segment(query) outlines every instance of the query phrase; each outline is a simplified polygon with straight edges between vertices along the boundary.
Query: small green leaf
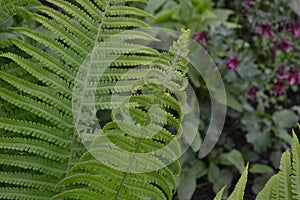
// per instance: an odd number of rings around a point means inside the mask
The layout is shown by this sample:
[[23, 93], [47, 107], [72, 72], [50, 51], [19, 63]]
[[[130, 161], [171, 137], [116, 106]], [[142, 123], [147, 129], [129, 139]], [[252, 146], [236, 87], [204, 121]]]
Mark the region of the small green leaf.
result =
[[270, 166], [261, 164], [255, 164], [250, 168], [250, 172], [255, 173], [263, 174], [268, 173], [274, 172], [273, 171], [273, 170]]
[[180, 182], [178, 186], [177, 192], [178, 194], [178, 199], [181, 200], [190, 200], [196, 188], [196, 179], [194, 171], [190, 170], [184, 170], [182, 176], [183, 177]]
[[236, 150], [232, 150], [231, 152], [225, 155], [226, 160], [227, 160], [233, 165], [240, 171], [241, 174], [244, 169], [245, 168], [244, 161], [242, 154], [238, 151]]
[[231, 108], [237, 111], [242, 112], [243, 108], [242, 110], [242, 106], [240, 102], [238, 102], [238, 101], [234, 96], [229, 93], [227, 93], [227, 105]]
[[267, 148], [271, 143], [271, 133], [269, 132], [261, 133], [263, 132], [249, 132], [246, 136], [247, 141], [253, 144], [254, 150], [257, 152], [262, 152], [266, 150]]

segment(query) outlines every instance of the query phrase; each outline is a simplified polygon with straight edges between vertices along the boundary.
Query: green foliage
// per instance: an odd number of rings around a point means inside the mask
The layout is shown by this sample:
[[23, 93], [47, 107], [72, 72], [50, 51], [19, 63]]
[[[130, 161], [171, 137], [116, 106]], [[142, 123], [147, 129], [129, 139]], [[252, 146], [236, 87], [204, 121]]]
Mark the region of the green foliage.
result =
[[[243, 200], [244, 196], [244, 192], [245, 190], [248, 177], [248, 163], [247, 165], [243, 172], [241, 177], [236, 185], [234, 190], [228, 198], [228, 200]], [[222, 195], [225, 189], [225, 187], [223, 187], [217, 194], [214, 200], [217, 200], [222, 199]]]
[[232, 14], [232, 10], [222, 9], [212, 9], [213, 4], [212, 0], [181, 0], [177, 1], [173, 0], [150, 0], [148, 5], [143, 8], [150, 13], [155, 17], [152, 23], [157, 24], [166, 28], [169, 28], [177, 30], [183, 27], [190, 28], [193, 32], [197, 32], [206, 29], [209, 25], [213, 30], [222, 24], [228, 27], [237, 27], [235, 23], [230, 23], [227, 21], [228, 17]]
[[[184, 31], [168, 52], [161, 53], [154, 49], [133, 43], [132, 40], [158, 41], [142, 30], [129, 30], [135, 28], [147, 28], [147, 24], [140, 17], [151, 17], [148, 13], [131, 5], [136, 2], [146, 3], [146, 0], [96, 0], [92, 1], [80, 0], [75, 1], [47, 0], [47, 3], [54, 5], [55, 9], [42, 5], [32, 6], [36, 1], [8, 1], [4, 0], [0, 2], [4, 11], [0, 23], [8, 20], [19, 11], [29, 19], [28, 24], [8, 25], [4, 29], [12, 35], [6, 38], [8, 43], [0, 43], [1, 62], [0, 83], [1, 110], [0, 125], [1, 136], [0, 141], [0, 199], [111, 199], [172, 199], [173, 191], [176, 187], [175, 176], [181, 172], [178, 161], [168, 167], [144, 173], [123, 172], [112, 168], [96, 160], [92, 155], [107, 156], [119, 164], [123, 155], [109, 146], [103, 138], [107, 138], [121, 149], [135, 153], [151, 152], [161, 148], [176, 137], [180, 137], [182, 128], [180, 124], [183, 118], [182, 106], [185, 102], [186, 96], [184, 90], [187, 85], [186, 74], [188, 70], [186, 65], [188, 54], [187, 50], [189, 31]], [[96, 89], [96, 107], [98, 111], [112, 110], [110, 122], [103, 125], [103, 135], [91, 140], [92, 148], [90, 152], [86, 152], [73, 125], [77, 128], [79, 116], [73, 115], [72, 109], [79, 112], [84, 111], [86, 101], [79, 102], [79, 107], [72, 107], [73, 89], [77, 82], [75, 78], [92, 87], [81, 91], [79, 98], [84, 98], [89, 89]], [[103, 69], [91, 70], [98, 58], [112, 55], [117, 57], [98, 81], [88, 79], [99, 72]], [[129, 101], [125, 101], [118, 107], [110, 104], [112, 95], [126, 93], [134, 91], [133, 96], [123, 96]], [[169, 159], [180, 153], [179, 144], [175, 144], [161, 154], [162, 159]], [[162, 167], [162, 161], [151, 155], [141, 168], [141, 172], [149, 165]], [[145, 126], [150, 127], [148, 132], [160, 130], [156, 135], [142, 138]], [[128, 115], [135, 121], [134, 125], [125, 120], [119, 120], [118, 115]], [[175, 127], [176, 133], [169, 131], [167, 127]], [[141, 69], [134, 68], [141, 65], [145, 67]], [[104, 46], [105, 51], [101, 51], [100, 46]], [[175, 93], [180, 99], [174, 98]]]
[[[267, 167], [263, 169], [254, 167], [253, 171], [254, 175], [249, 177], [249, 188], [247, 192], [250, 198], [256, 196], [268, 179], [271, 172], [278, 169], [282, 150], [286, 149], [292, 138], [290, 131], [299, 120], [300, 113], [299, 106], [299, 83], [292, 84], [287, 80], [282, 78], [292, 74], [290, 70], [295, 69], [295, 77], [299, 71], [299, 36], [289, 28], [293, 23], [295, 31], [299, 26], [299, 16], [295, 15], [288, 5], [289, 0], [277, 1], [256, 1], [252, 0], [234, 1], [212, 1], [214, 6], [203, 13], [198, 12], [198, 8], [194, 6], [189, 6], [186, 13], [199, 13], [191, 20], [185, 20], [190, 18], [183, 17], [178, 20], [174, 19], [172, 14], [166, 21], [157, 24], [170, 28], [173, 24], [184, 26], [190, 22], [193, 26], [194, 39], [198, 41], [208, 53], [216, 64], [215, 66], [220, 72], [226, 88], [227, 104], [228, 110], [226, 118], [226, 123], [218, 143], [203, 162], [207, 165], [208, 175], [199, 179], [194, 199], [200, 191], [207, 190], [217, 192], [226, 184], [229, 188], [234, 178], [243, 167], [242, 160], [249, 161], [254, 164], [249, 167], [252, 173], [252, 166], [263, 164]], [[189, 76], [192, 84], [197, 92], [197, 96], [200, 101], [201, 119], [199, 131], [204, 138], [210, 114], [211, 98], [207, 91], [207, 85], [203, 80], [200, 75], [190, 70]], [[238, 69], [230, 70], [225, 63], [235, 54], [239, 59]], [[258, 31], [263, 24], [268, 24], [273, 33], [271, 37], [266, 37]], [[226, 22], [234, 23], [235, 27], [229, 25], [216, 16], [212, 21], [212, 14], [206, 15], [206, 13], [218, 13], [220, 8], [224, 11], [221, 15]], [[238, 159], [226, 158], [233, 149], [242, 154], [242, 159], [234, 155]], [[277, 47], [283, 44], [282, 39], [288, 43], [286, 49]], [[223, 104], [222, 96], [213, 100]], [[274, 55], [271, 51], [274, 47], [278, 48]], [[209, 19], [208, 24], [202, 23], [205, 18]], [[192, 157], [185, 165], [189, 166], [188, 162], [194, 162]], [[276, 94], [278, 88], [284, 93]], [[282, 72], [278, 69], [285, 65]], [[175, 1], [176, 6], [181, 1]], [[211, 30], [206, 26], [211, 24]], [[277, 88], [276, 82], [281, 82]], [[214, 171], [218, 174], [214, 178]], [[191, 5], [189, 0], [186, 4]], [[293, 6], [293, 10], [298, 9]]]
[[273, 176], [267, 183], [262, 191], [258, 194], [257, 199], [258, 200], [271, 199], [269, 200], [278, 199], [284, 199], [295, 200], [299, 199], [299, 189], [300, 175], [299, 177], [300, 150], [299, 152], [300, 147], [299, 140], [294, 132], [291, 147], [291, 154], [288, 150], [282, 154], [280, 165], [280, 169], [279, 173]]
[[[299, 141], [296, 134], [293, 132], [293, 137], [291, 145], [291, 154], [289, 150], [288, 150], [283, 153], [281, 158], [280, 165], [280, 172], [272, 176], [265, 186], [259, 193], [256, 199], [259, 200], [264, 200], [268, 199], [269, 200], [278, 199], [295, 200], [299, 200], [299, 188], [300, 178], [299, 173], [300, 167], [299, 169], [300, 157], [300, 150], [299, 152], [300, 146]], [[244, 171], [233, 192], [228, 198], [228, 200], [232, 200], [243, 199], [247, 180], [248, 168], [248, 164]], [[214, 200], [220, 200], [225, 189], [225, 186], [217, 195]]]
[[39, 1], [35, 0], [1, 0], [0, 3], [0, 24], [2, 24], [4, 23], [8, 20], [14, 15], [21, 11], [23, 7], [27, 8], [31, 6], [32, 5], [41, 5], [41, 3]]

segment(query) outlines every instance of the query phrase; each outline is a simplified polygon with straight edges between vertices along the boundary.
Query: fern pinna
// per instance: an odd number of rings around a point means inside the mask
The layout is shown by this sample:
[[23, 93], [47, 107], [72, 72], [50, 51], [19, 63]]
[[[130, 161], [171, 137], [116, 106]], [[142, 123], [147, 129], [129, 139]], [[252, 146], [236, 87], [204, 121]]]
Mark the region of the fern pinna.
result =
[[[13, 37], [6, 38], [6, 42], [1, 45], [1, 61], [0, 84], [1, 110], [0, 127], [1, 131], [0, 146], [0, 199], [133, 199], [171, 199], [175, 186], [174, 175], [181, 171], [178, 161], [168, 167], [164, 164], [174, 160], [180, 152], [180, 143], [171, 141], [181, 136], [182, 106], [185, 102], [186, 95], [184, 91], [187, 84], [186, 76], [187, 46], [188, 31], [184, 31], [177, 42], [170, 48], [170, 52], [161, 52], [145, 46], [134, 44], [132, 40], [153, 41], [157, 40], [146, 32], [132, 29], [148, 27], [140, 18], [152, 16], [134, 6], [136, 2], [148, 3], [144, 0], [77, 0], [73, 1], [57, 0], [46, 0], [54, 8], [44, 6], [37, 1], [29, 1], [35, 6], [12, 8], [11, 13], [19, 12], [40, 28], [32, 29], [20, 26], [7, 29]], [[110, 122], [106, 123], [100, 133], [92, 135], [84, 134], [82, 140], [88, 141], [90, 152], [86, 151], [76, 132], [91, 131], [91, 125], [96, 121], [84, 121], [78, 113], [85, 113], [90, 100], [85, 98], [90, 88], [80, 87], [86, 84], [95, 91], [94, 105], [99, 112], [112, 109]], [[132, 153], [148, 153], [145, 166], [125, 163], [126, 170], [117, 170], [122, 166], [120, 149]], [[104, 69], [92, 68], [106, 56], [112, 56], [117, 58], [111, 62], [99, 80], [90, 78]], [[80, 81], [79, 94], [74, 100], [74, 89]], [[111, 157], [106, 160], [116, 163], [99, 162], [94, 156], [101, 158]], [[170, 143], [171, 145], [161, 153], [159, 149]], [[123, 100], [115, 105], [110, 102], [118, 102], [119, 94]], [[11, 1], [3, 0], [2, 5]], [[98, 47], [106, 47], [104, 52]], [[127, 41], [120, 44], [114, 41]], [[125, 120], [128, 115], [132, 121]], [[127, 159], [135, 160], [130, 155]], [[129, 91], [131, 96], [125, 96]], [[148, 167], [156, 169], [151, 171]], [[23, 1], [13, 0], [19, 3]]]

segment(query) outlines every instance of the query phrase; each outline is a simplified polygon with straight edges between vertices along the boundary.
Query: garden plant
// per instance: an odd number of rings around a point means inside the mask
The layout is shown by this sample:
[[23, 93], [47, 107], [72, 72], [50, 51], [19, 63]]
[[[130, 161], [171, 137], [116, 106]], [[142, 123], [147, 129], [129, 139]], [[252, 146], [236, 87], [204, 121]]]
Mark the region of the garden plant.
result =
[[57, 199], [142, 200], [160, 200], [165, 199], [188, 200], [192, 199], [265, 200], [300, 200], [300, 147], [299, 143], [300, 117], [300, 0], [0, 0], [0, 199], [39, 200]]

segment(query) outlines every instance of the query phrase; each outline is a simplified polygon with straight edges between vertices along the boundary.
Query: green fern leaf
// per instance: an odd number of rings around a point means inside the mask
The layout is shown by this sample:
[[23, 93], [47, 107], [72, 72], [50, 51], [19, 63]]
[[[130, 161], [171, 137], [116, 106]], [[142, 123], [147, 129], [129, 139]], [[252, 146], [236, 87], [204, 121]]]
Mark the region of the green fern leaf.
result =
[[35, 114], [40, 117], [50, 121], [52, 123], [63, 129], [72, 127], [72, 119], [68, 117], [65, 115], [60, 114], [59, 111], [52, 108], [44, 104], [26, 97], [19, 95], [15, 94], [8, 90], [0, 88], [1, 98], [12, 103], [19, 107], [29, 111]]
[[[279, 182], [279, 175], [274, 175], [266, 184], [264, 188], [259, 193], [256, 199], [257, 200], [269, 200], [278, 199], [280, 198], [276, 198], [276, 196], [280, 197], [276, 193], [278, 192], [277, 187], [277, 182]], [[274, 197], [275, 195], [275, 198], [272, 197]]]
[[37, 5], [41, 4], [39, 1], [35, 0], [1, 0], [0, 3], [0, 24], [2, 24], [4, 23], [17, 13], [22, 8], [26, 7], [26, 8], [32, 5]]
[[248, 163], [245, 169], [234, 190], [230, 196], [229, 195], [228, 200], [243, 200], [244, 196], [244, 193], [247, 181], [248, 172], [248, 168], [249, 164]]
[[[180, 146], [177, 142], [167, 148], [165, 152], [157, 151], [157, 157], [150, 155], [144, 160], [138, 156], [136, 162], [145, 162], [146, 166], [139, 166], [141, 171], [147, 168], [160, 168], [155, 171], [139, 174], [118, 171], [92, 158], [91, 154], [100, 155], [122, 166], [129, 166], [126, 162], [120, 163], [125, 156], [116, 147], [129, 150], [134, 153], [155, 151], [182, 135], [180, 123], [183, 118], [181, 106], [185, 103], [186, 71], [187, 52], [182, 48], [187, 46], [187, 32], [170, 48], [171, 53], [161, 53], [155, 49], [132, 43], [136, 40], [149, 42], [158, 40], [143, 30], [122, 31], [131, 28], [140, 28], [149, 29], [141, 17], [152, 17], [144, 11], [132, 6], [132, 2], [148, 3], [146, 0], [78, 0], [74, 1], [54, 0], [45, 0], [58, 8], [56, 9], [40, 5], [29, 10], [18, 7], [17, 9], [43, 28], [34, 30], [22, 27], [11, 28], [17, 35], [9, 40], [9, 44], [18, 47], [23, 53], [9, 52], [1, 53], [1, 58], [8, 59], [13, 63], [1, 67], [0, 77], [4, 87], [0, 88], [1, 103], [5, 101], [5, 118], [0, 118], [0, 128], [4, 134], [0, 139], [0, 152], [1, 178], [0, 199], [49, 199], [54, 198], [77, 199], [163, 199], [171, 199], [175, 185], [175, 175], [180, 173], [180, 165], [178, 161], [166, 168], [162, 160], [173, 160], [180, 152]], [[80, 142], [73, 127], [74, 121], [77, 129], [77, 115], [72, 116], [72, 99], [76, 73], [80, 74], [77, 78], [90, 86], [83, 94], [96, 90], [96, 106], [100, 111], [106, 108], [112, 109], [114, 114], [128, 114], [141, 125], [149, 125], [149, 136], [141, 141], [138, 137], [142, 134], [142, 130], [116, 118], [110, 123], [106, 124], [100, 134], [105, 134], [115, 145], [110, 144], [102, 137], [86, 137], [86, 140], [93, 141], [93, 148], [87, 153]], [[138, 91], [138, 88], [151, 93], [134, 94], [128, 105], [122, 103], [122, 99], [117, 97], [113, 105], [109, 103], [116, 92]], [[110, 63], [112, 58], [116, 58], [99, 81], [96, 76], [103, 71], [102, 67], [90, 70], [95, 66]], [[149, 83], [156, 79], [160, 80], [167, 74], [173, 76], [164, 83], [169, 89], [164, 90], [156, 83]], [[83, 71], [89, 72], [87, 79], [79, 69], [82, 64], [87, 66]], [[124, 137], [124, 132], [115, 123], [123, 124], [129, 136]], [[83, 107], [95, 103], [88, 100], [81, 103]], [[176, 134], [164, 127], [174, 126]], [[157, 109], [150, 106], [151, 102], [158, 104]], [[173, 98], [173, 92], [178, 93], [179, 99]], [[146, 67], [132, 70], [131, 69], [141, 65]], [[95, 63], [88, 63], [89, 58], [94, 59]], [[129, 112], [124, 112], [126, 106], [130, 107]], [[73, 107], [75, 113], [81, 108]], [[176, 60], [172, 63], [175, 57], [184, 57]], [[144, 78], [148, 74], [148, 84]], [[13, 7], [10, 13], [16, 13]], [[19, 0], [24, 5], [26, 0]], [[62, 185], [54, 187], [57, 182]], [[129, 84], [124, 86], [119, 83]]]
[[20, 173], [4, 172], [0, 172], [1, 179], [0, 180], [1, 183], [4, 183], [17, 185], [23, 187], [29, 187], [46, 191], [50, 191], [57, 192], [62, 188], [56, 187], [56, 179], [52, 179], [54, 178], [48, 176], [34, 175], [26, 173]]
[[216, 195], [214, 199], [215, 200], [222, 200], [222, 196], [226, 188], [226, 186], [224, 186]]
[[69, 139], [64, 133], [64, 132], [55, 128], [36, 123], [26, 121], [9, 119], [7, 118], [0, 118], [0, 128], [6, 130], [7, 130], [25, 135], [29, 135], [38, 138], [51, 142], [59, 146], [63, 147], [67, 147], [70, 143]]
[[292, 199], [291, 186], [291, 178], [290, 180], [291, 174], [291, 156], [289, 151], [287, 150], [288, 151], [284, 152], [281, 158], [280, 166], [279, 179], [279, 183], [280, 199], [285, 199], [289, 200]]
[[292, 172], [291, 179], [292, 195], [293, 199], [300, 199], [300, 148], [299, 141], [296, 134], [293, 131], [293, 137], [291, 145], [292, 153]]
[[48, 91], [46, 87], [39, 86], [23, 79], [17, 77], [5, 72], [0, 72], [0, 78], [4, 80], [12, 85], [22, 91], [38, 98], [51, 105], [56, 107], [58, 109], [64, 111], [65, 114], [71, 115], [71, 111], [72, 112], [70, 108], [71, 106], [69, 101], [63, 97], [57, 94], [54, 96], [53, 92]]
[[50, 192], [46, 191], [41, 192], [41, 190], [37, 189], [29, 189], [14, 187], [6, 187], [4, 188], [0, 188], [0, 198], [3, 199], [25, 200], [49, 200], [49, 198], [55, 194], [54, 192]]
[[56, 146], [48, 144], [48, 143], [37, 140], [21, 138], [13, 137], [15, 138], [1, 137], [0, 140], [0, 148], [3, 149], [8, 149], [27, 152], [38, 155], [57, 161], [62, 161], [67, 159], [68, 155], [61, 149], [56, 147]]
[[50, 175], [55, 177], [60, 178], [64, 175], [65, 171], [65, 167], [62, 163], [53, 161], [51, 160], [38, 157], [34, 156], [26, 156], [6, 155], [0, 155], [0, 164], [9, 166], [18, 167], [22, 169], [33, 170], [41, 173]]

